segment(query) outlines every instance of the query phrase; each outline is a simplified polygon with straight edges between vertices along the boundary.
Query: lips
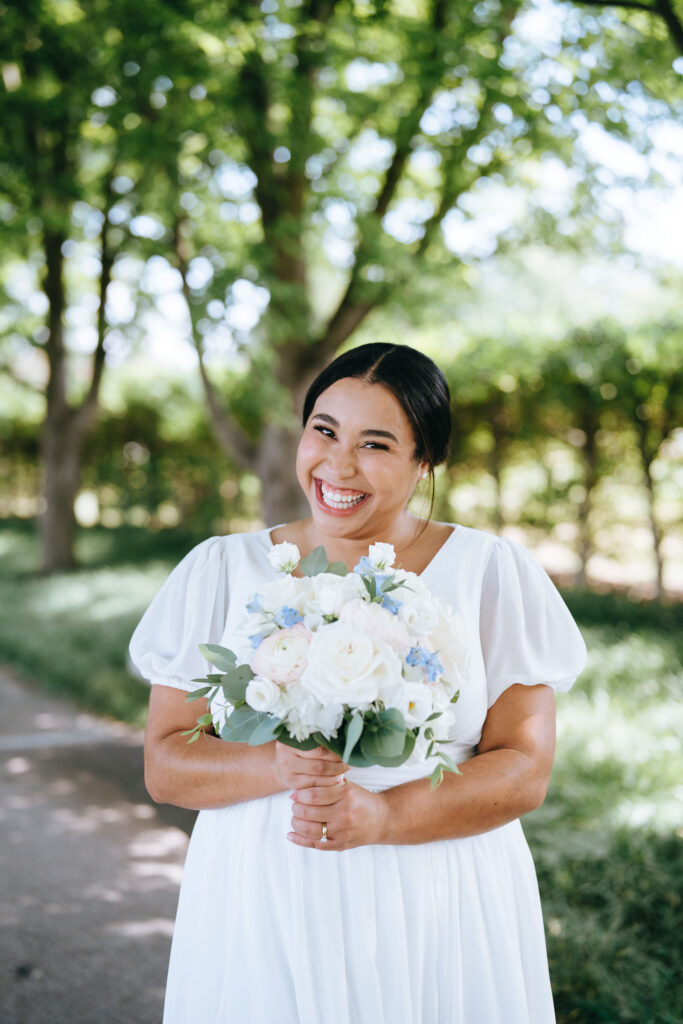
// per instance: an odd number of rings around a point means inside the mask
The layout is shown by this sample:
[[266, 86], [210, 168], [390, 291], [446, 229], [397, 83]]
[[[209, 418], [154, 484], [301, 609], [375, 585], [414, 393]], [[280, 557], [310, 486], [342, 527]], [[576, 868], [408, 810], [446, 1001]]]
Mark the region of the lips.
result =
[[361, 491], [345, 488], [340, 488], [315, 478], [316, 494], [319, 504], [324, 510], [343, 514], [352, 512], [369, 499], [370, 495]]

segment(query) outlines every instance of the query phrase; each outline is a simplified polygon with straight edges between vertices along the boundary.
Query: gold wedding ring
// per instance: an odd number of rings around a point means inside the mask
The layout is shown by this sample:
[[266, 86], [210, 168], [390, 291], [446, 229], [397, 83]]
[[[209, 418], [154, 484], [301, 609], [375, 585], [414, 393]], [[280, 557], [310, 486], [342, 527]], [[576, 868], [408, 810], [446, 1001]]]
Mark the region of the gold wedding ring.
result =
[[327, 823], [323, 823], [322, 826], [322, 831], [321, 842], [326, 842], [328, 841], [327, 832]]

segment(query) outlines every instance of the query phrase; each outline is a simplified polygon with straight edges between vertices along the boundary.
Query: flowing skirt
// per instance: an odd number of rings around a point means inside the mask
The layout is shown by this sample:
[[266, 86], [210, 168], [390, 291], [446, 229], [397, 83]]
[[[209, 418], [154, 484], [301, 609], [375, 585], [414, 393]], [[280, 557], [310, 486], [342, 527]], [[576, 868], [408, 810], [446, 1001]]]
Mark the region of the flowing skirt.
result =
[[475, 837], [404, 846], [366, 846], [339, 853], [304, 849], [284, 838], [290, 829], [291, 803], [286, 792], [226, 808], [200, 812], [188, 850], [169, 967], [164, 1024], [512, 1024], [551, 1024], [555, 1020], [549, 983], [543, 926], [534, 866], [519, 821]]

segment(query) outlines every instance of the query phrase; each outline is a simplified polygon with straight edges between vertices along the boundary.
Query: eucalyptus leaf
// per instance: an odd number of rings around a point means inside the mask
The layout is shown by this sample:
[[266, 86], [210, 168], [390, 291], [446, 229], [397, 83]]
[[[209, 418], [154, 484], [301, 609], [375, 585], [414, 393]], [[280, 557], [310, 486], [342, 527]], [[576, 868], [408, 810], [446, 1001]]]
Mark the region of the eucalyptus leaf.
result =
[[200, 643], [199, 648], [200, 652], [207, 661], [224, 672], [229, 670], [235, 666], [236, 660], [236, 655], [230, 650], [219, 645], [208, 643]]
[[346, 763], [349, 763], [348, 759], [360, 739], [363, 729], [363, 720], [361, 714], [353, 714], [346, 728], [346, 739], [342, 756], [342, 760]]
[[221, 732], [222, 739], [231, 742], [249, 742], [250, 737], [259, 719], [260, 713], [250, 708], [241, 708], [233, 711], [227, 720]]
[[397, 767], [405, 763], [412, 753], [416, 742], [416, 737], [414, 731], [407, 731], [405, 737], [405, 744], [402, 752], [394, 757], [382, 757], [381, 761], [376, 762], [385, 767]]
[[248, 740], [249, 745], [256, 746], [270, 742], [275, 739], [279, 728], [281, 724], [281, 720], [264, 713], [259, 713], [259, 718], [254, 727]]
[[277, 737], [278, 741], [287, 746], [299, 750], [310, 750], [315, 749], [319, 744], [312, 736], [304, 740], [299, 740], [289, 735], [286, 729], [281, 729]]
[[303, 559], [299, 562], [299, 568], [304, 576], [311, 577], [326, 571], [328, 564], [328, 559], [324, 546], [317, 546]]
[[433, 789], [437, 788], [442, 783], [444, 775], [444, 771], [443, 766], [439, 764], [434, 770], [431, 777], [431, 788]]
[[441, 750], [439, 756], [446, 770], [456, 774], [462, 774], [458, 766], [450, 756]]
[[326, 570], [328, 572], [342, 577], [349, 574], [349, 569], [345, 562], [337, 561], [329, 564]]
[[205, 696], [216, 688], [212, 685], [208, 685], [200, 688], [189, 693], [186, 698], [186, 702], [192, 702], [201, 698]]
[[322, 733], [317, 732], [313, 734], [312, 738], [316, 740], [318, 745], [327, 749], [341, 757], [343, 749], [343, 745], [341, 737], [326, 738]]
[[378, 726], [374, 731], [364, 730], [360, 743], [362, 753], [377, 764], [383, 764], [388, 759], [394, 759], [402, 755], [405, 744], [406, 727], [402, 714], [396, 709], [387, 709], [377, 714]]

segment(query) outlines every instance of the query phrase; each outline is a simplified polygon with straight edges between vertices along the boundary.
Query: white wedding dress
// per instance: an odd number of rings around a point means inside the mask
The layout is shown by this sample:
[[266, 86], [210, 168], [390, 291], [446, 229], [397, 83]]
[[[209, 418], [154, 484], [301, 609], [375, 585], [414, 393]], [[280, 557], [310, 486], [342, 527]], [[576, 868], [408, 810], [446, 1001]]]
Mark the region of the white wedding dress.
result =
[[[551, 1024], [554, 1020], [540, 904], [533, 863], [519, 820], [475, 837], [406, 845], [365, 846], [342, 852], [313, 851], [288, 842], [292, 805], [286, 792], [199, 814], [187, 854], [170, 963], [163, 1024], [496, 1024]], [[566, 691], [584, 665], [585, 648], [577, 627], [547, 575], [521, 546], [477, 530], [457, 526], [421, 576], [432, 592], [460, 612], [472, 636], [470, 680], [462, 689], [450, 752], [460, 762], [474, 754], [488, 708], [510, 684], [544, 684]], [[189, 690], [210, 668], [196, 650], [201, 641], [228, 645], [250, 595], [276, 575], [268, 560], [270, 533], [262, 532], [212, 538], [196, 546], [171, 574], [141, 620], [131, 642], [132, 660], [150, 682]], [[430, 764], [407, 767], [351, 769], [346, 778], [377, 791], [431, 773]]]

